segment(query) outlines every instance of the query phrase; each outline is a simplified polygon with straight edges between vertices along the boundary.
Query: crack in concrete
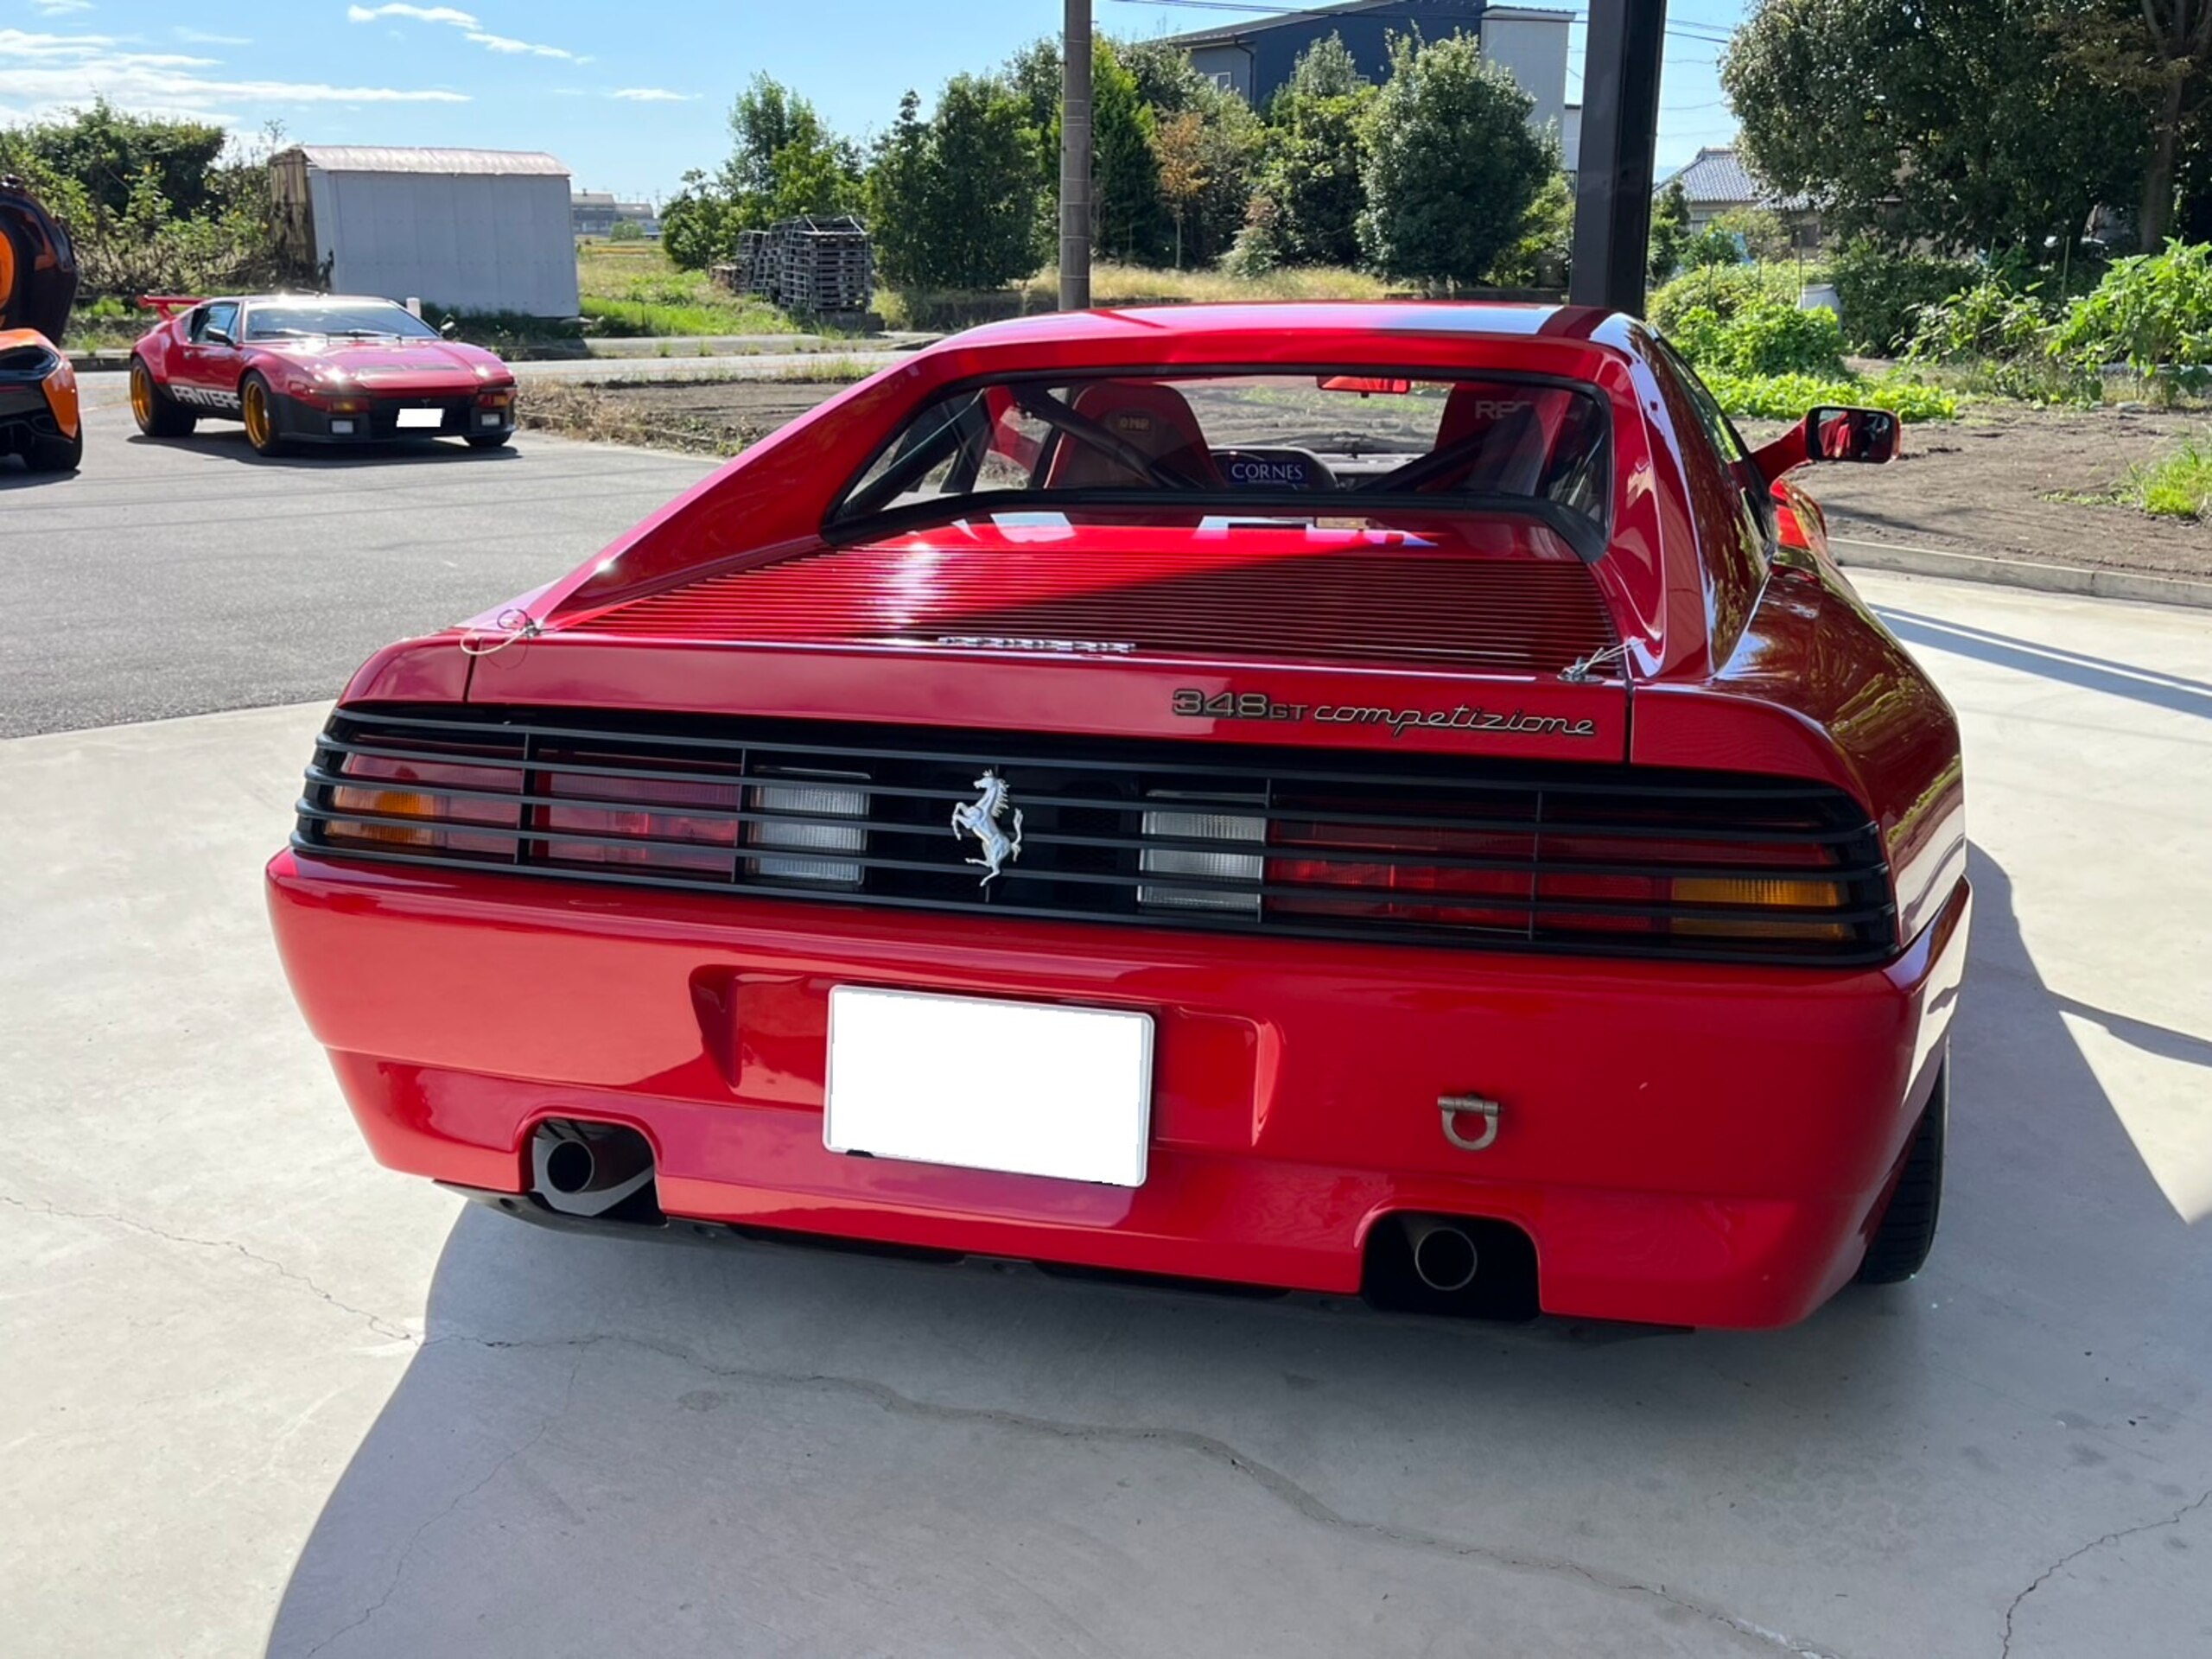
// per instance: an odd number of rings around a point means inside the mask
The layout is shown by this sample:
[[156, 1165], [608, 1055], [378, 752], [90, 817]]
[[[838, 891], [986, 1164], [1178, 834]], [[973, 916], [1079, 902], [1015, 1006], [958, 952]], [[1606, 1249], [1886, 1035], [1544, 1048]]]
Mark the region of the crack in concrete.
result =
[[234, 1240], [207, 1238], [168, 1231], [135, 1217], [111, 1212], [71, 1211], [47, 1203], [0, 1194], [0, 1202], [31, 1213], [87, 1223], [103, 1222], [177, 1244], [210, 1249], [232, 1251], [302, 1286], [327, 1304], [365, 1322], [373, 1332], [390, 1339], [420, 1346], [417, 1335], [372, 1312], [347, 1303], [318, 1284], [312, 1277]]
[[2056, 1560], [2014, 1597], [2005, 1610], [2001, 1637], [2000, 1659], [2010, 1659], [2017, 1616], [2024, 1602], [2047, 1581], [2085, 1554], [2119, 1541], [2177, 1524], [2212, 1501], [2212, 1488], [2168, 1516], [2134, 1526], [2107, 1532]]
[[457, 1494], [438, 1511], [423, 1520], [410, 1532], [397, 1551], [391, 1577], [380, 1595], [353, 1618], [305, 1649], [301, 1659], [310, 1659], [346, 1635], [368, 1623], [389, 1603], [403, 1580], [417, 1544], [429, 1529], [453, 1515], [466, 1503], [490, 1484], [504, 1470], [537, 1445], [556, 1422], [565, 1416], [572, 1402], [575, 1382], [587, 1355], [580, 1351], [567, 1379], [560, 1405], [547, 1415], [527, 1438], [500, 1456], [481, 1478]]
[[424, 1351], [454, 1343], [494, 1350], [586, 1349], [610, 1344], [636, 1348], [685, 1364], [709, 1376], [756, 1387], [844, 1395], [866, 1402], [891, 1414], [935, 1422], [985, 1426], [1077, 1444], [1165, 1446], [1188, 1452], [1233, 1471], [1304, 1518], [1325, 1528], [1453, 1559], [1483, 1560], [1513, 1572], [1577, 1577], [1607, 1592], [1654, 1599], [1723, 1628], [1765, 1652], [1787, 1654], [1794, 1659], [1841, 1659], [1835, 1652], [1745, 1620], [1656, 1584], [1615, 1577], [1564, 1558], [1514, 1553], [1429, 1531], [1348, 1516], [1284, 1473], [1214, 1436], [1187, 1429], [1079, 1423], [991, 1408], [950, 1405], [920, 1400], [871, 1379], [719, 1364], [683, 1346], [626, 1333], [597, 1333], [584, 1338], [505, 1339], [454, 1333], [429, 1338]]

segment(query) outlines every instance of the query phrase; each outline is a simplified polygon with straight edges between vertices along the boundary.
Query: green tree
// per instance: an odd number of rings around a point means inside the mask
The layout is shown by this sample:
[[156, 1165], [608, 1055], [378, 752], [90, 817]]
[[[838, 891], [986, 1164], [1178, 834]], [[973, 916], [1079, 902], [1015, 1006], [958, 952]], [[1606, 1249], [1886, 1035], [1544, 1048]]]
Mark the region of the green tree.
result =
[[1332, 34], [1306, 48], [1270, 105], [1268, 155], [1255, 188], [1274, 205], [1274, 234], [1281, 263], [1351, 266], [1359, 261], [1358, 220], [1367, 203], [1364, 182], [1365, 125], [1376, 89], [1361, 75], [1340, 38]]
[[1500, 255], [1489, 273], [1491, 282], [1503, 287], [1564, 289], [1571, 268], [1574, 207], [1573, 194], [1564, 172], [1555, 172], [1547, 180], [1529, 207], [1513, 244]]
[[1163, 264], [1169, 240], [1169, 220], [1160, 193], [1158, 163], [1152, 147], [1155, 118], [1150, 107], [1141, 100], [1135, 75], [1121, 62], [1113, 41], [1103, 35], [1094, 43], [1092, 120], [1094, 232], [1100, 253], [1133, 264]]
[[1761, 207], [1737, 208], [1714, 215], [1713, 227], [1743, 240], [1745, 252], [1752, 260], [1769, 261], [1783, 258], [1790, 251], [1791, 237], [1789, 227], [1778, 214]]
[[125, 213], [142, 182], [149, 179], [173, 215], [190, 218], [219, 205], [221, 160], [229, 136], [219, 124], [128, 115], [99, 99], [90, 109], [76, 109], [63, 118], [0, 130], [0, 174], [16, 174], [29, 179], [42, 173], [74, 180], [92, 203], [111, 215]]
[[1681, 262], [1685, 268], [1694, 270], [1737, 265], [1744, 262], [1744, 257], [1732, 235], [1715, 222], [1685, 245]]
[[683, 269], [700, 270], [733, 256], [741, 225], [736, 206], [702, 169], [686, 171], [678, 193], [662, 210], [663, 247], [672, 263]]
[[1290, 76], [1277, 92], [1269, 114], [1275, 119], [1275, 109], [1286, 103], [1307, 102], [1357, 95], [1373, 85], [1360, 71], [1356, 60], [1338, 34], [1332, 33], [1314, 42], [1295, 59]]
[[1650, 284], [1656, 287], [1669, 280], [1681, 264], [1689, 237], [1690, 209], [1683, 183], [1678, 178], [1670, 181], [1661, 194], [1652, 219], [1649, 244], [1648, 277]]
[[915, 93], [906, 94], [896, 124], [879, 143], [868, 188], [873, 226], [884, 274], [895, 284], [920, 289], [998, 288], [1034, 270], [1038, 136], [1027, 121], [1029, 107], [1017, 89], [1000, 79], [961, 75], [946, 84], [931, 120], [922, 121]]
[[1392, 74], [1376, 99], [1364, 179], [1367, 205], [1360, 221], [1360, 243], [1372, 263], [1385, 274], [1444, 289], [1478, 282], [1515, 239], [1538, 192], [1560, 167], [1555, 141], [1529, 128], [1533, 102], [1503, 67], [1484, 61], [1473, 39], [1455, 35], [1426, 46], [1412, 37], [1395, 36], [1391, 45]]
[[[1245, 221], [1267, 136], [1264, 125], [1243, 99], [1197, 71], [1187, 54], [1165, 41], [1116, 42], [1113, 49], [1136, 81], [1140, 99], [1153, 113], [1154, 156], [1161, 172], [1163, 205], [1181, 232], [1183, 249], [1190, 263], [1210, 264], [1227, 252]], [[1168, 125], [1185, 117], [1179, 137], [1184, 153], [1177, 159], [1202, 181], [1194, 194], [1180, 200], [1180, 220], [1176, 220], [1177, 199], [1168, 180], [1169, 156], [1162, 143]]]
[[1722, 58], [1721, 83], [1741, 124], [1742, 141], [1761, 175], [1783, 192], [1808, 194], [1841, 234], [1871, 233], [1897, 247], [1922, 242], [1950, 251], [2041, 248], [2047, 236], [2074, 237], [2096, 201], [2130, 199], [2143, 167], [2146, 137], [2139, 110], [2126, 95], [2069, 66], [2052, 16], [2074, 0], [1761, 0]]
[[2202, 124], [2209, 83], [2212, 83], [2212, 0], [2048, 0], [2044, 26], [2064, 69], [2078, 73], [2135, 105], [2145, 131], [2145, 159], [2136, 218], [2141, 251], [2155, 254], [2163, 247], [2171, 219], [2179, 177], [2190, 168], [2192, 148], [2202, 157], [2207, 149]]

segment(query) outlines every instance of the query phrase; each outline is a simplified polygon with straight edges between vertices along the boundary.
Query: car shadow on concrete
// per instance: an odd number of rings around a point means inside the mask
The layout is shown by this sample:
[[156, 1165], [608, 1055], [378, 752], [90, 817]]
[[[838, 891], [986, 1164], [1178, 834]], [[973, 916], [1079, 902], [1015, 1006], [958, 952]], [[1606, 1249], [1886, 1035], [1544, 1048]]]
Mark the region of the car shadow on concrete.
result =
[[338, 467], [359, 468], [439, 463], [495, 463], [522, 459], [511, 446], [479, 449], [468, 448], [459, 437], [397, 440], [364, 447], [304, 445], [283, 454], [264, 457], [255, 451], [241, 429], [217, 429], [181, 437], [157, 438], [134, 432], [124, 440], [134, 446], [198, 454], [240, 465], [272, 469], [327, 470]]
[[67, 484], [79, 476], [78, 471], [58, 472], [33, 470], [18, 456], [0, 454], [0, 490], [14, 490]]
[[2183, 714], [2212, 719], [2212, 683], [2150, 670], [1952, 620], [1928, 616], [1882, 606], [1876, 612], [1891, 631], [1907, 645], [1947, 652], [2030, 675]]
[[[1323, 1298], [1249, 1301], [1054, 1279], [1022, 1267], [938, 1267], [770, 1246], [711, 1249], [549, 1234], [470, 1207], [454, 1225], [435, 1274], [420, 1351], [326, 1503], [288, 1582], [267, 1647], [272, 1656], [485, 1652], [1332, 1653], [1779, 1650], [1745, 1636], [1785, 1630], [1798, 1651], [1980, 1651], [2024, 1585], [2108, 1513], [2173, 1507], [2093, 1381], [2132, 1363], [2190, 1230], [2161, 1200], [2021, 942], [2005, 873], [1977, 853], [1974, 959], [1956, 1032], [1950, 1191], [1934, 1262], [1909, 1286], [1848, 1290], [1805, 1324], [1783, 1332], [1688, 1335], [1545, 1320], [1516, 1328], [1423, 1321]], [[2144, 1420], [2162, 1413], [2159, 1375], [2128, 1376]]]

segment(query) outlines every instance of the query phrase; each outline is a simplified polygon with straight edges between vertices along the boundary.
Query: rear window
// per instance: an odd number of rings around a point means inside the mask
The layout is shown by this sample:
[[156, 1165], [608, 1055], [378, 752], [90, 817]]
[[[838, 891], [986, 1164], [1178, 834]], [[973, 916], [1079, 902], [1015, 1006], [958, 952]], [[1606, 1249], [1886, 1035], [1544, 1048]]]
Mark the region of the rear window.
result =
[[1601, 538], [1610, 494], [1608, 407], [1590, 389], [1508, 377], [1418, 378], [1349, 368], [1339, 373], [1027, 377], [972, 385], [924, 406], [880, 452], [832, 511], [831, 524], [1080, 506], [1179, 505], [1343, 520], [1371, 505], [1534, 513]]

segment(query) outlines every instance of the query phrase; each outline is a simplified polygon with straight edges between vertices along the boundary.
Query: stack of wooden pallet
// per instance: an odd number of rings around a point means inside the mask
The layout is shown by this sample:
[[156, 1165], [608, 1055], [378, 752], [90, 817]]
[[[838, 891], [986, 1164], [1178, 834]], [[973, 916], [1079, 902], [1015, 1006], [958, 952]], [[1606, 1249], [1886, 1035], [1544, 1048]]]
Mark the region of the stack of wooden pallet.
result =
[[873, 296], [873, 253], [868, 234], [858, 219], [847, 215], [829, 218], [803, 218], [778, 222], [766, 232], [762, 260], [765, 281], [756, 289], [788, 308], [814, 313], [866, 310]]

